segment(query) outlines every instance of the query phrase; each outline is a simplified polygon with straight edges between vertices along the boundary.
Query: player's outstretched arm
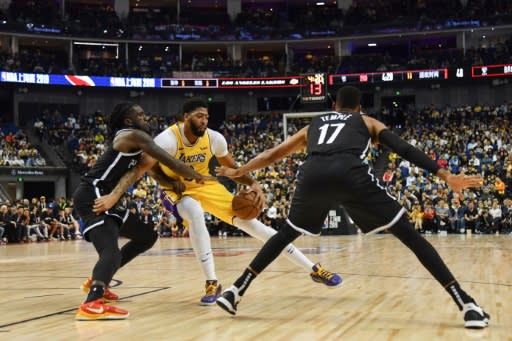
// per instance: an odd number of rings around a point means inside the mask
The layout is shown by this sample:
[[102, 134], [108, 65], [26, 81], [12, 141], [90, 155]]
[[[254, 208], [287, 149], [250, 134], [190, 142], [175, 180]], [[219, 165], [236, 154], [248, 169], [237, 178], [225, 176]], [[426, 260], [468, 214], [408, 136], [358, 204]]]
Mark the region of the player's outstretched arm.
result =
[[216, 168], [216, 174], [219, 176], [225, 176], [231, 178], [237, 178], [250, 172], [268, 166], [294, 152], [306, 147], [307, 137], [307, 130], [309, 126], [306, 126], [288, 139], [280, 144], [270, 149], [264, 151], [249, 161], [248, 163], [237, 169], [230, 167], [221, 166]]
[[124, 174], [118, 182], [113, 190], [108, 194], [102, 196], [96, 199], [93, 206], [93, 213], [99, 214], [109, 209], [115, 205], [120, 199], [128, 189], [130, 185], [137, 181], [142, 175], [154, 165], [156, 164], [156, 160], [155, 160], [148, 155], [143, 153], [137, 165]]
[[462, 190], [468, 188], [480, 188], [483, 184], [483, 177], [476, 175], [472, 175], [470, 176], [462, 174], [455, 175], [445, 169], [441, 169], [435, 174], [444, 180], [447, 184], [454, 192], [459, 194], [459, 196], [463, 197]]
[[379, 142], [390, 148], [404, 159], [434, 174], [444, 180], [451, 189], [462, 196], [462, 190], [466, 188], [472, 188], [481, 187], [483, 183], [483, 178], [479, 176], [467, 176], [463, 174], [455, 175], [447, 170], [442, 168], [425, 153], [408, 143], [397, 135], [392, 132], [381, 122], [365, 115], [363, 119], [368, 128], [370, 134], [374, 142]]
[[[249, 186], [252, 191], [256, 192], [255, 205], [262, 209], [265, 205], [265, 196], [262, 188], [258, 182], [248, 174], [244, 174], [240, 176], [232, 178], [235, 182]], [[232, 154], [228, 152], [225, 156], [217, 157], [219, 164], [223, 167], [230, 169], [236, 169], [237, 165], [233, 158]]]
[[185, 178], [190, 178], [195, 180], [196, 182], [203, 183], [208, 180], [213, 180], [216, 178], [201, 175], [192, 168], [188, 166], [184, 163], [178, 160], [173, 157], [163, 149], [154, 143], [154, 142], [150, 135], [142, 131], [134, 130], [129, 133], [129, 138], [130, 142], [136, 144], [141, 149], [152, 157], [171, 169], [179, 175]]
[[185, 189], [185, 184], [179, 180], [172, 179], [165, 174], [157, 163], [148, 171], [150, 176], [158, 182], [160, 186], [161, 186], [167, 190], [170, 190], [181, 196], [182, 193]]

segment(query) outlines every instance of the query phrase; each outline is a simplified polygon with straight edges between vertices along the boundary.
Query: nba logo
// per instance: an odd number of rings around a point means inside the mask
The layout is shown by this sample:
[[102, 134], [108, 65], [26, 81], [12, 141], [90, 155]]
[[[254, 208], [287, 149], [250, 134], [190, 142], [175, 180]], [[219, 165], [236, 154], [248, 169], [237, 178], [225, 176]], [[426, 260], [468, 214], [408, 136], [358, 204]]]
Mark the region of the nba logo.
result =
[[482, 75], [485, 76], [487, 75], [488, 68], [486, 67], [482, 67], [481, 71], [482, 69]]

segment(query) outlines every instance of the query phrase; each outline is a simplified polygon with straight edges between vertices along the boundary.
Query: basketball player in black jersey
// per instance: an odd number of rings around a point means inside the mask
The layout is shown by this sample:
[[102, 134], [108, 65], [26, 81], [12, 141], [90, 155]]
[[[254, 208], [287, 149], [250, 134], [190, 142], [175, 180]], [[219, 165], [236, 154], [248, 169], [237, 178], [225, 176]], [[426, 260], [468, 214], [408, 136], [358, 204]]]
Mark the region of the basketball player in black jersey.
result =
[[240, 278], [217, 299], [217, 304], [232, 315], [236, 314], [237, 305], [253, 279], [267, 267], [281, 253], [282, 249], [302, 234], [319, 235], [330, 207], [341, 204], [364, 233], [373, 233], [387, 229], [412, 251], [424, 266], [449, 293], [463, 314], [466, 328], [485, 328], [490, 318], [460, 286], [432, 245], [420, 235], [408, 221], [405, 209], [380, 184], [364, 161], [372, 143], [383, 143], [405, 159], [425, 169], [443, 179], [452, 190], [459, 193], [465, 188], [481, 186], [482, 178], [477, 176], [454, 175], [439, 166], [425, 154], [412, 146], [390, 131], [379, 121], [360, 113], [361, 92], [355, 87], [343, 87], [337, 92], [336, 111], [314, 117], [310, 124], [279, 145], [263, 152], [238, 169], [218, 167], [216, 173], [221, 176], [238, 177], [254, 170], [268, 166], [293, 152], [307, 147], [307, 158], [298, 171], [296, 189], [291, 204], [286, 226], [268, 240]]
[[[88, 295], [84, 303], [80, 305], [76, 317], [79, 320], [112, 319], [122, 319], [128, 316], [127, 310], [104, 304], [104, 299], [117, 300], [117, 296], [108, 290], [108, 285], [116, 271], [139, 254], [151, 248], [157, 239], [157, 233], [151, 229], [144, 229], [142, 222], [125, 207], [116, 206], [102, 213], [95, 208], [95, 199], [114, 190], [119, 183], [119, 188], [124, 190], [140, 176], [138, 170], [158, 160], [181, 175], [202, 182], [208, 179], [196, 172], [190, 167], [172, 157], [153, 142], [153, 138], [148, 134], [149, 130], [144, 111], [139, 105], [131, 103], [121, 103], [114, 108], [109, 118], [110, 139], [108, 148], [100, 157], [92, 168], [82, 177], [82, 181], [73, 195], [76, 210], [84, 222], [83, 234], [86, 240], [92, 242], [100, 257], [93, 270], [92, 276], [82, 287], [88, 290]], [[121, 235], [130, 239], [120, 251], [118, 244], [118, 238]]]

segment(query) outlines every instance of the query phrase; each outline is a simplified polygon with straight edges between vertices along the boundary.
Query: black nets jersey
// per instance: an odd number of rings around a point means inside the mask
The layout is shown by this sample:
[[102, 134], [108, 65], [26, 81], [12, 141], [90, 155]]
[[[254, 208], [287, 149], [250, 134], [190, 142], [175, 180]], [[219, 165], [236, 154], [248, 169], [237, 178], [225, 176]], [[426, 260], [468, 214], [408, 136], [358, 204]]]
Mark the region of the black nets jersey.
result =
[[[130, 153], [125, 153], [114, 150], [111, 145], [100, 157], [95, 164], [82, 178], [82, 180], [95, 186], [101, 189], [104, 194], [111, 192], [114, 189], [118, 182], [125, 173], [132, 168], [139, 162], [142, 152], [142, 150]], [[118, 130], [116, 136], [119, 132], [128, 130], [128, 129]]]
[[366, 158], [371, 146], [371, 138], [367, 127], [362, 118], [362, 114], [358, 112], [330, 112], [325, 114], [313, 117], [307, 132], [307, 147], [308, 155], [329, 155], [342, 153], [355, 155], [362, 159]]

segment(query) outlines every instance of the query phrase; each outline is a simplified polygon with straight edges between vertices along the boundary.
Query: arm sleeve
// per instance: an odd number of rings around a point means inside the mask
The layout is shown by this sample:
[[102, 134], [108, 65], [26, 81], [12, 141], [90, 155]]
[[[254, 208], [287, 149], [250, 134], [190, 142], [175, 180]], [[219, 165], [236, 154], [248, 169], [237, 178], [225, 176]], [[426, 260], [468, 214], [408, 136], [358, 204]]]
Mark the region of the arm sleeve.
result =
[[390, 148], [399, 155], [403, 158], [416, 165], [434, 174], [436, 174], [440, 168], [440, 167], [435, 161], [431, 159], [424, 153], [402, 139], [397, 135], [393, 133], [387, 129], [383, 129], [379, 134], [379, 141], [383, 144]]
[[211, 141], [211, 149], [213, 154], [217, 157], [223, 157], [227, 155], [228, 151], [227, 142], [223, 135], [218, 132], [213, 130], [209, 130], [209, 134]]

